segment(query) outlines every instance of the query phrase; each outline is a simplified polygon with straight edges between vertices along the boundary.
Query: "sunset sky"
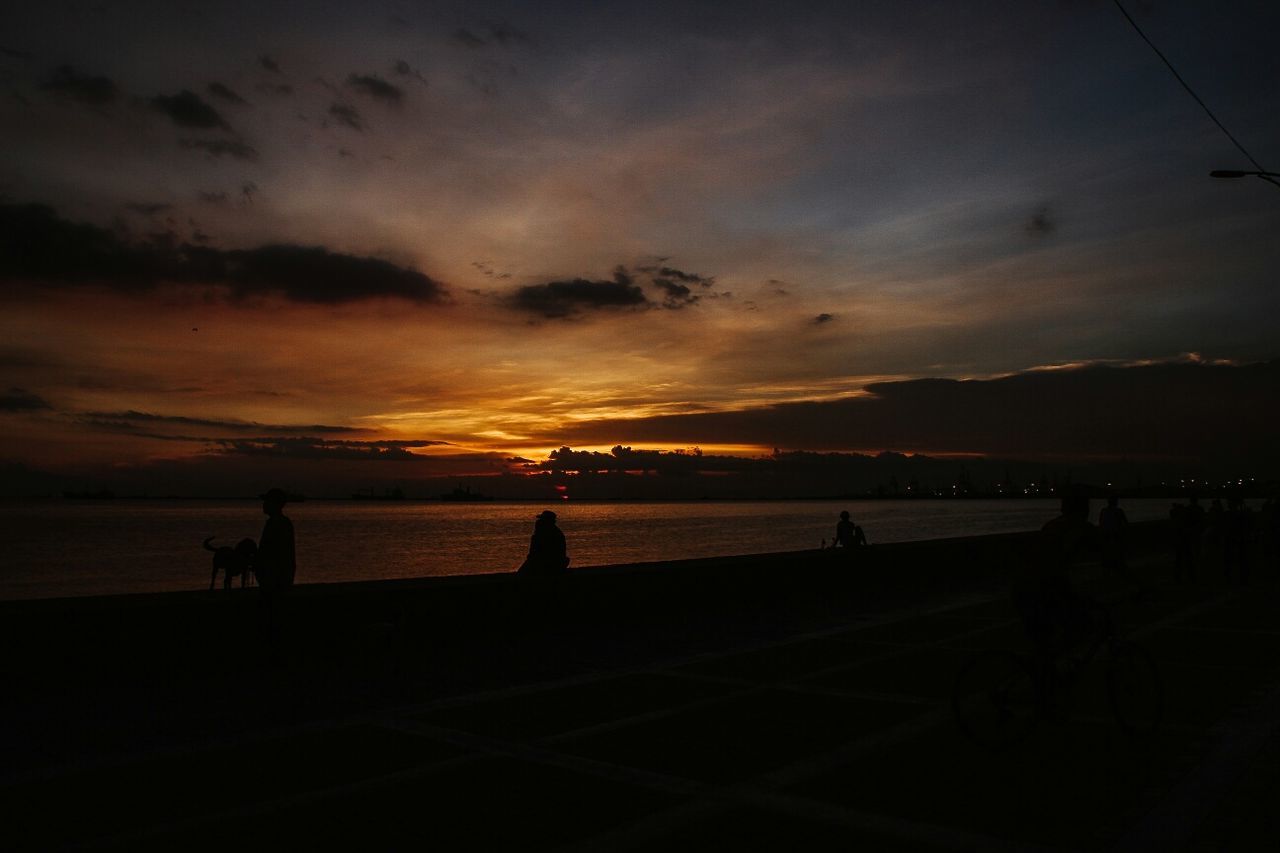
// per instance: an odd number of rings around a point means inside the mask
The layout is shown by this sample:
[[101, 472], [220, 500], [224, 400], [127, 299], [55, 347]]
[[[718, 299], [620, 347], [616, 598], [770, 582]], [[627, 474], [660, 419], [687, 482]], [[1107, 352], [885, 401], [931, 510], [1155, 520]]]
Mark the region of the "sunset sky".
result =
[[[1280, 189], [1257, 179], [1211, 180], [1210, 169], [1253, 169], [1110, 2], [502, 3], [51, 2], [6, 4], [0, 14], [0, 463], [103, 485], [157, 471], [157, 487], [198, 493], [216, 468], [249, 488], [325, 464], [356, 484], [521, 470], [559, 448], [701, 448], [706, 455], [753, 457], [787, 450], [972, 454], [1018, 458], [1143, 458], [1277, 460], [1270, 430], [1280, 398]], [[1249, 0], [1128, 1], [1129, 12], [1246, 149], [1268, 169], [1280, 169], [1280, 6]]]

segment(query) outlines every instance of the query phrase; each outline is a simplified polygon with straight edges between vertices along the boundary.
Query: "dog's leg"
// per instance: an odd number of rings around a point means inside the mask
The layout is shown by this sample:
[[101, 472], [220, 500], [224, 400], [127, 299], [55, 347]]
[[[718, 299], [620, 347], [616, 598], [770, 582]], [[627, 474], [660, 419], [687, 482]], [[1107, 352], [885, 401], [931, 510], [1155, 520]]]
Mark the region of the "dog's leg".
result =
[[212, 592], [215, 588], [216, 579], [218, 572], [218, 566], [215, 564], [212, 571], [209, 589]]

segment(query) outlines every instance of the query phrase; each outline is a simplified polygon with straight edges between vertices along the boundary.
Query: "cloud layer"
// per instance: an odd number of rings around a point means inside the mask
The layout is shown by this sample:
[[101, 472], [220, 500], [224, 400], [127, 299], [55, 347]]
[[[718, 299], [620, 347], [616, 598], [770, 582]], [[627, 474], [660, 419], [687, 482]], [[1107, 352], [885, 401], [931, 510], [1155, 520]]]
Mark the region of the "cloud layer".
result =
[[720, 443], [835, 450], [860, 449], [937, 453], [983, 454], [1008, 458], [1055, 459], [1080, 458], [1207, 460], [1227, 464], [1275, 466], [1280, 461], [1272, 426], [1280, 416], [1280, 361], [1240, 366], [1203, 364], [1191, 362], [1122, 367], [1100, 366], [1026, 372], [992, 380], [923, 379], [869, 384], [865, 395], [849, 399], [781, 404], [762, 408], [592, 423], [557, 431], [555, 435], [574, 444], [619, 440], [671, 444], [696, 443], [711, 435]]
[[[552, 447], [703, 446], [714, 458], [791, 448], [1054, 455], [1228, 455], [1237, 444], [1259, 455], [1270, 398], [1232, 383], [1250, 370], [1185, 366], [1028, 373], [1033, 365], [1157, 360], [1192, 350], [1246, 364], [1276, 358], [1280, 212], [1271, 186], [1208, 179], [1240, 156], [1135, 39], [1112, 5], [1097, 3], [815, 3], [801, 15], [781, 4], [397, 4], [394, 19], [348, 4], [318, 4], [303, 19], [282, 5], [229, 1], [192, 12], [180, 4], [140, 19], [118, 3], [71, 16], [55, 4], [29, 4], [3, 18], [0, 191], [0, 335], [17, 358], [0, 359], [6, 447], [32, 465], [93, 458], [104, 466], [193, 452], [225, 464], [305, 454], [369, 452], [323, 441], [448, 440], [469, 451], [544, 460]], [[1279, 8], [1245, 0], [1169, 0], [1133, 12], [1260, 157], [1280, 130], [1270, 81], [1280, 79]], [[282, 429], [309, 425], [361, 425], [353, 433]], [[249, 440], [237, 454], [201, 439]]]
[[141, 244], [127, 243], [105, 228], [63, 220], [47, 205], [0, 205], [0, 279], [16, 285], [37, 283], [63, 286], [96, 285], [129, 292], [147, 291], [162, 283], [184, 283], [223, 286], [237, 299], [262, 294], [277, 294], [298, 302], [339, 303], [389, 297], [424, 303], [443, 302], [448, 294], [440, 283], [415, 270], [403, 268], [383, 260], [332, 252], [322, 247], [274, 245], [242, 250], [224, 250], [201, 246], [172, 246], [163, 241]]

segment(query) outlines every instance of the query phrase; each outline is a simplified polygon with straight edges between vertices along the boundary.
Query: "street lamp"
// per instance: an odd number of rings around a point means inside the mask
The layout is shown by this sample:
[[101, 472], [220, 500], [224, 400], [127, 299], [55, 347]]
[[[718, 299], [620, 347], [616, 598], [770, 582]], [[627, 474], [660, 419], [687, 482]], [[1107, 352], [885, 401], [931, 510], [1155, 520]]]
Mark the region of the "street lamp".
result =
[[1239, 178], [1249, 176], [1257, 177], [1263, 180], [1280, 187], [1280, 181], [1275, 180], [1280, 177], [1280, 173], [1261, 171], [1219, 170], [1214, 170], [1209, 173], [1212, 178]]

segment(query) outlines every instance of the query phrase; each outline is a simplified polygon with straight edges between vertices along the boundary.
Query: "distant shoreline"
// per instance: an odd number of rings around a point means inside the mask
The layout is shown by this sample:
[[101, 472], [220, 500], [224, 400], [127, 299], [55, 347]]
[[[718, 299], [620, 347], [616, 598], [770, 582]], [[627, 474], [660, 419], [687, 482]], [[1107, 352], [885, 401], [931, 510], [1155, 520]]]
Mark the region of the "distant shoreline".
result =
[[[1014, 495], [977, 493], [965, 496], [939, 495], [873, 495], [859, 494], [763, 497], [643, 498], [575, 498], [568, 500], [549, 498], [492, 497], [481, 501], [458, 501], [436, 497], [374, 498], [353, 498], [349, 496], [307, 496], [293, 503], [318, 502], [364, 504], [468, 504], [483, 503], [518, 504], [667, 504], [805, 502], [835, 501], [889, 503], [908, 502], [1033, 501], [1058, 500], [1059, 494]], [[148, 495], [135, 495], [70, 497], [49, 495], [23, 496], [0, 497], [0, 503], [68, 503], [72, 504], [122, 502], [195, 501], [215, 502], [259, 502], [258, 496]], [[1090, 489], [1085, 492], [1090, 499], [1102, 500], [1113, 494], [1121, 500], [1187, 500], [1194, 496], [1206, 500], [1229, 494], [1252, 500], [1262, 500], [1274, 495], [1269, 489], [1247, 489], [1232, 491], [1224, 489], [1171, 492], [1135, 492]]]

